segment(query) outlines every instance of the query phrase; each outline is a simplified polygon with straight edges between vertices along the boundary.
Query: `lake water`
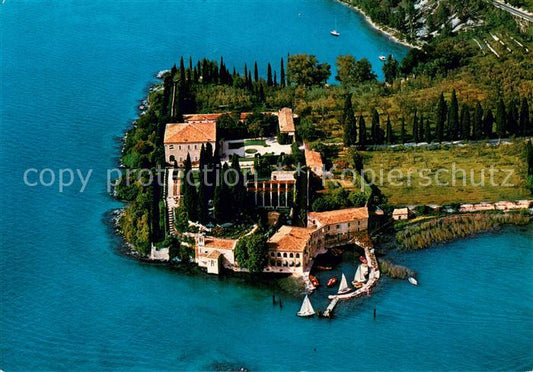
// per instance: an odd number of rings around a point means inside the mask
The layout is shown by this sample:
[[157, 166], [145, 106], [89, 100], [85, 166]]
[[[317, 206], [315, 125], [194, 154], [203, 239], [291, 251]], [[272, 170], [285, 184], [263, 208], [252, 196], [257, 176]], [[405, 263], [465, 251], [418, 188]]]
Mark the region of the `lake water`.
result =
[[[6, 1], [0, 6], [1, 54], [0, 118], [1, 122], [1, 177], [0, 368], [5, 370], [52, 369], [222, 369], [246, 367], [252, 369], [533, 369], [532, 323], [533, 293], [531, 273], [533, 231], [512, 229], [503, 234], [491, 234], [396, 258], [418, 271], [421, 284], [417, 289], [404, 282], [382, 280], [372, 297], [339, 305], [335, 321], [296, 318], [301, 299], [284, 298], [283, 310], [271, 305], [271, 291], [238, 280], [189, 275], [130, 260], [119, 253], [120, 241], [108, 227], [109, 211], [120, 206], [106, 193], [106, 169], [116, 166], [120, 136], [135, 117], [137, 101], [143, 98], [154, 73], [177, 62], [180, 56], [224, 58], [229, 66], [257, 62], [263, 71], [268, 60], [276, 66], [287, 53], [311, 53], [333, 65], [337, 54], [351, 54], [369, 59], [381, 77], [379, 55], [392, 53], [400, 59], [407, 51], [368, 26], [358, 14], [335, 2], [326, 0], [160, 1]], [[59, 168], [80, 169], [83, 175], [94, 169], [84, 193], [79, 180], [60, 194], [56, 187], [26, 187], [22, 181], [25, 169]], [[326, 307], [325, 293], [318, 293], [311, 298], [316, 308]], [[335, 24], [343, 36], [335, 39], [328, 34]], [[345, 263], [343, 268], [351, 277], [354, 269]], [[379, 317], [371, 318], [374, 306]]]

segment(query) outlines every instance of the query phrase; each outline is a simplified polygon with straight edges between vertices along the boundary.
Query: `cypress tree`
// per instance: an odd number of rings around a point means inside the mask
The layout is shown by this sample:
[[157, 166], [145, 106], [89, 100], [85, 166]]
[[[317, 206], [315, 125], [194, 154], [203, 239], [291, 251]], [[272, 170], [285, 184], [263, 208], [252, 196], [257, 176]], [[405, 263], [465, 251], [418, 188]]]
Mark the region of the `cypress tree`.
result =
[[448, 132], [447, 134], [449, 139], [452, 140], [457, 139], [459, 134], [459, 110], [457, 98], [455, 88], [452, 92], [452, 96], [451, 98], [448, 119]]
[[247, 64], [245, 64], [244, 67], [244, 77], [245, 83], [248, 87], [249, 83], [248, 78], [248, 73]]
[[519, 120], [519, 114], [517, 106], [514, 100], [511, 100], [507, 112], [506, 130], [510, 135], [514, 135], [519, 134], [518, 132]]
[[277, 75], [276, 71], [274, 71], [273, 84], [273, 86], [277, 86], [278, 85], [277, 80]]
[[468, 106], [464, 103], [461, 108], [460, 121], [461, 128], [460, 132], [461, 134], [460, 139], [462, 139], [466, 140], [470, 138], [471, 125], [470, 118], [470, 112]]
[[431, 131], [430, 122], [428, 118], [426, 118], [424, 130], [424, 141], [428, 143], [431, 143], [432, 141], [432, 135]]
[[380, 128], [380, 121], [379, 114], [375, 108], [374, 108], [372, 112], [371, 131], [372, 141], [376, 144], [380, 144], [380, 132], [379, 134]]
[[284, 61], [282, 57], [281, 59], [280, 76], [280, 85], [281, 87], [285, 87], [286, 85], [285, 78]]
[[441, 94], [437, 105], [436, 114], [436, 139], [440, 142], [442, 142], [444, 138], [444, 128], [446, 120], [447, 106], [442, 93]]
[[197, 200], [198, 200], [197, 205], [197, 213], [198, 219], [202, 224], [206, 224], [208, 220], [208, 213], [209, 215], [208, 206], [208, 195], [207, 186], [205, 183], [205, 172], [201, 170], [200, 175]]
[[256, 82], [257, 83], [259, 78], [258, 71], [258, 66], [256, 61], [254, 64], [254, 82]]
[[424, 133], [425, 129], [424, 124], [424, 117], [422, 113], [419, 120], [418, 129], [418, 138], [420, 142], [424, 141]]
[[233, 213], [238, 216], [242, 214], [246, 209], [246, 187], [244, 184], [244, 177], [241, 170], [239, 162], [239, 157], [235, 154], [234, 154], [231, 161], [231, 168], [235, 170], [235, 178], [232, 183], [233, 184], [230, 189], [233, 201], [232, 206]]
[[482, 137], [483, 125], [483, 109], [480, 103], [478, 101], [474, 113], [472, 137], [474, 140], [478, 140]]
[[525, 96], [522, 100], [521, 104], [520, 113], [520, 121], [519, 125], [520, 129], [520, 132], [522, 136], [528, 135], [532, 133], [531, 128], [531, 124], [529, 114], [529, 107], [528, 102], [526, 97]]
[[180, 66], [179, 70], [180, 76], [180, 83], [183, 87], [185, 85], [186, 79], [186, 73], [184, 65], [184, 60], [182, 56], [180, 59]]
[[267, 86], [269, 86], [269, 87], [273, 85], [272, 76], [272, 71], [270, 63], [268, 63], [267, 68]]
[[394, 143], [392, 128], [392, 127], [389, 115], [387, 116], [386, 127], [386, 144], [389, 145]]
[[341, 123], [344, 129], [343, 138], [344, 146], [347, 147], [351, 146], [355, 144], [357, 140], [357, 126], [355, 116], [353, 110], [351, 98], [353, 97], [349, 93], [346, 97], [344, 106], [343, 115], [341, 119]]
[[498, 102], [495, 120], [496, 126], [496, 133], [500, 138], [505, 136], [506, 120], [506, 114], [505, 105], [503, 101], [504, 100], [500, 98], [499, 102]]
[[401, 125], [400, 140], [403, 145], [405, 142], [406, 137], [405, 122], [404, 117], [402, 117], [401, 120]]
[[415, 109], [413, 120], [413, 138], [415, 143], [416, 143], [420, 142], [419, 135], [418, 119], [417, 114], [417, 110]]
[[192, 162], [188, 153], [184, 166], [184, 177], [182, 181], [182, 188], [181, 192], [183, 197], [182, 200], [184, 206], [187, 212], [189, 220], [196, 221], [197, 219], [197, 209], [196, 204], [197, 200], [196, 189], [195, 185], [193, 184], [194, 180], [192, 174]]
[[359, 117], [359, 143], [362, 147], [363, 146], [366, 144], [366, 127], [364, 118], [362, 114]]
[[485, 138], [491, 138], [493, 135], [493, 128], [494, 118], [492, 112], [492, 110], [488, 109], [483, 121], [483, 130]]

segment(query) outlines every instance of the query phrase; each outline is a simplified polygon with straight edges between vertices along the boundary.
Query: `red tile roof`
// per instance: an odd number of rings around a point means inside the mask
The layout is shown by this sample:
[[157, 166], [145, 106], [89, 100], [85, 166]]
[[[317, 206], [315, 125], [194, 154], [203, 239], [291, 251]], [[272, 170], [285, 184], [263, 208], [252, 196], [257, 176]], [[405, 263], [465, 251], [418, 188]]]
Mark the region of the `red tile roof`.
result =
[[323, 212], [308, 212], [308, 220], [316, 220], [323, 225], [328, 225], [349, 222], [356, 220], [368, 219], [369, 217], [368, 210], [365, 206], [360, 208], [350, 208], [331, 211]]
[[303, 252], [311, 236], [315, 229], [290, 226], [282, 226], [268, 241], [269, 250], [289, 251], [296, 252]]
[[164, 140], [164, 144], [187, 143], [195, 143], [216, 142], [216, 123], [214, 122], [198, 123], [171, 123], [166, 125]]
[[278, 120], [279, 124], [280, 132], [284, 133], [293, 132], [295, 131], [292, 109], [288, 108], [285, 107], [280, 110], [278, 114]]

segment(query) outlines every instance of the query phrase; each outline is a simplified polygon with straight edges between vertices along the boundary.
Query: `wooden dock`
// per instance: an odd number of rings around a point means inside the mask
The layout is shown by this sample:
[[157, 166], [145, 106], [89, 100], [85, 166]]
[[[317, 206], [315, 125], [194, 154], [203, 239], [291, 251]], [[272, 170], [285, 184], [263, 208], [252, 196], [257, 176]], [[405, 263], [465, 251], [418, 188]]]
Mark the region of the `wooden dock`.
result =
[[[378, 263], [376, 258], [374, 252], [372, 245], [366, 244], [358, 244], [363, 247], [365, 251], [365, 255], [370, 267], [369, 280], [361, 288], [349, 293], [338, 295], [333, 295], [329, 296], [330, 302], [323, 314], [324, 317], [330, 318], [332, 315], [335, 307], [340, 300], [346, 300], [355, 298], [359, 297], [363, 295], [369, 295], [372, 289], [377, 283], [380, 277], [380, 273]], [[355, 242], [356, 244], [359, 242]]]

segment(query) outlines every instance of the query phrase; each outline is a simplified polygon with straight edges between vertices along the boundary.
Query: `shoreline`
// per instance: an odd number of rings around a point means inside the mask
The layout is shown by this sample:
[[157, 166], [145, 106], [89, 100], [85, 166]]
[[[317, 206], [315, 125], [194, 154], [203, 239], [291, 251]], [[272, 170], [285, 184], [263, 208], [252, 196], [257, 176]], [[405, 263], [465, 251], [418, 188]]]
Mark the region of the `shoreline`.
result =
[[399, 36], [397, 31], [387, 26], [380, 25], [375, 22], [359, 7], [350, 3], [346, 0], [334, 0], [339, 3], [352, 9], [359, 13], [371, 27], [382, 33], [388, 37], [388, 38], [397, 43], [403, 45], [407, 47], [421, 50], [422, 49], [421, 45], [414, 44], [403, 39]]

